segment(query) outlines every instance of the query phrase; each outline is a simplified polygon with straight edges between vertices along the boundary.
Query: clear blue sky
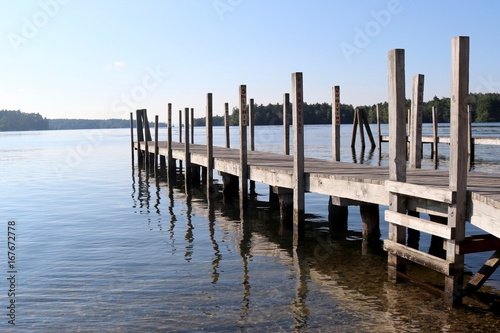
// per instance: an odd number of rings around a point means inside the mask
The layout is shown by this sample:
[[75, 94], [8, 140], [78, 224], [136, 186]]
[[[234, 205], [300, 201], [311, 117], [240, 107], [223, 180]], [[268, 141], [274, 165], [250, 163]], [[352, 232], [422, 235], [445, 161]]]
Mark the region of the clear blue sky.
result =
[[22, 1], [0, 0], [0, 109], [19, 109], [25, 112], [37, 112], [48, 118], [129, 118], [129, 112], [139, 108], [147, 108], [150, 115], [159, 114], [160, 120], [166, 121], [166, 103], [172, 103], [174, 110], [195, 107], [196, 117], [205, 116], [206, 92], [214, 93], [214, 113], [222, 115], [224, 102], [229, 102], [231, 108], [238, 105], [238, 85], [246, 83], [249, 97], [261, 104], [281, 102], [283, 93], [291, 91], [291, 72], [304, 72], [304, 98], [307, 103], [331, 102], [331, 86], [341, 85], [341, 102], [356, 105], [370, 104], [387, 100], [387, 51], [403, 47], [406, 51], [407, 98], [411, 96], [411, 77], [418, 72], [425, 75], [425, 100], [450, 95], [450, 48], [452, 36], [466, 35], [471, 37], [470, 92], [500, 92], [500, 68], [498, 62], [500, 51], [500, 1], [441, 1], [391, 0], [372, 1], [296, 0], [120, 0], [48, 0]]

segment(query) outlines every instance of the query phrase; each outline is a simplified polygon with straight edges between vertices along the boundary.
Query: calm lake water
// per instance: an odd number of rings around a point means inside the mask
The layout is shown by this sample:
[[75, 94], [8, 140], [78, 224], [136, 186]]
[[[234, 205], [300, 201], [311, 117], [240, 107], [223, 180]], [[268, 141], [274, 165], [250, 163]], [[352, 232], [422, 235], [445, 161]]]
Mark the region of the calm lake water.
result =
[[[327, 231], [327, 196], [310, 194], [306, 196], [307, 239], [297, 248], [293, 249], [290, 230], [280, 230], [278, 215], [266, 205], [268, 187], [257, 183], [258, 199], [251, 202], [251, 210], [242, 219], [236, 205], [226, 204], [216, 200], [210, 203], [196, 190], [186, 195], [181, 183], [170, 188], [162, 181], [157, 182], [131, 165], [129, 129], [0, 133], [1, 206], [0, 259], [0, 331], [6, 332], [374, 332], [496, 332], [500, 323], [498, 304], [494, 307], [468, 299], [461, 309], [445, 309], [439, 296], [412, 283], [393, 284], [386, 281], [386, 253], [380, 248], [362, 249], [359, 207], [350, 209], [348, 238], [331, 240]], [[331, 130], [330, 126], [306, 126], [306, 155], [330, 159]], [[383, 145], [382, 158], [379, 162], [377, 150], [353, 153], [349, 147], [351, 126], [342, 126], [342, 160], [387, 165], [387, 144]], [[280, 152], [282, 148], [282, 127], [256, 127], [256, 149]], [[477, 147], [476, 171], [500, 172], [500, 147]], [[9, 273], [7, 246], [9, 220], [15, 228], [15, 273]], [[415, 266], [409, 266], [410, 273], [435, 285], [443, 285], [442, 277]], [[491, 253], [466, 256], [466, 268], [475, 273]], [[486, 287], [491, 293], [500, 294], [500, 277], [497, 271]], [[474, 128], [483, 135], [500, 135], [500, 126]], [[15, 299], [15, 327], [8, 323], [9, 302]], [[447, 146], [440, 145], [440, 168], [446, 168]], [[223, 128], [214, 128], [215, 144], [223, 145]], [[205, 143], [204, 128], [196, 128], [195, 143]], [[426, 146], [423, 168], [432, 168], [433, 164]], [[9, 296], [11, 274], [15, 275], [15, 297]], [[381, 217], [381, 238], [387, 238], [387, 226]], [[232, 143], [238, 144], [237, 128], [232, 128]], [[429, 238], [422, 237], [421, 248], [428, 246]], [[167, 136], [162, 128], [161, 140]], [[470, 227], [469, 233], [478, 232]]]

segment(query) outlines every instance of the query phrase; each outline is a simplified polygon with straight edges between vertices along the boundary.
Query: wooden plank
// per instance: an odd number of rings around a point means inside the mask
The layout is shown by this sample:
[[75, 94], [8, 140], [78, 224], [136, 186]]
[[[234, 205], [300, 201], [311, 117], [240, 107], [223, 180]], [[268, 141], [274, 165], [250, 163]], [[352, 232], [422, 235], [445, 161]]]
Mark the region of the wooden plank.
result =
[[340, 161], [340, 86], [334, 86], [332, 89], [333, 100], [332, 107], [332, 157], [334, 161]]
[[289, 93], [285, 93], [283, 96], [283, 118], [284, 140], [284, 154], [289, 156], [290, 152], [290, 118], [291, 114], [290, 109], [290, 98]]
[[484, 234], [482, 235], [466, 236], [464, 240], [460, 244], [458, 248], [458, 254], [464, 254], [482, 252], [489, 251], [500, 250], [500, 239], [492, 235], [488, 234]]
[[388, 180], [386, 183], [386, 190], [392, 193], [401, 194], [406, 196], [422, 198], [439, 202], [450, 204], [455, 204], [455, 193], [447, 189], [428, 186], [418, 185], [408, 183], [398, 182]]
[[406, 259], [423, 266], [443, 274], [448, 275], [452, 273], [454, 269], [454, 265], [446, 260], [436, 257], [420, 251], [413, 249], [402, 244], [397, 243], [390, 240], [384, 240], [384, 249], [392, 255]]
[[455, 239], [446, 242], [446, 259], [455, 264], [455, 270], [452, 275], [445, 277], [445, 303], [456, 306], [461, 304], [462, 300], [464, 261], [464, 255], [456, 255], [457, 249], [457, 245], [464, 240], [465, 236], [466, 202], [467, 180], [468, 163], [467, 154], [468, 141], [467, 136], [468, 127], [467, 122], [467, 100], [469, 93], [469, 37], [455, 37], [452, 41], [452, 77], [450, 105], [450, 131], [449, 186], [451, 191], [456, 192], [456, 204], [449, 209], [448, 225], [455, 228]]
[[230, 148], [230, 137], [229, 118], [229, 103], [225, 103], [225, 109], [224, 118], [225, 130], [226, 148]]
[[[388, 88], [389, 138], [389, 180], [401, 182], [406, 182], [406, 147], [405, 112], [405, 54], [403, 49], [395, 49], [388, 52]], [[404, 273], [406, 269], [405, 262], [402, 257], [398, 252], [390, 252], [388, 255], [388, 275], [391, 280], [396, 281], [399, 279], [397, 273]], [[388, 229], [389, 233], [388, 237], [390, 242], [397, 244], [404, 244], [406, 240], [406, 228], [398, 225], [389, 224]], [[389, 196], [389, 209], [394, 212], [405, 213], [406, 209], [402, 195], [390, 193]]]
[[304, 120], [303, 97], [303, 76], [301, 72], [296, 72], [292, 74], [292, 101], [293, 108], [292, 113], [293, 121], [293, 143], [294, 155], [293, 164], [294, 189], [293, 198], [293, 210], [294, 242], [303, 237], [304, 229], [304, 208], [305, 204], [304, 171]]
[[495, 271], [500, 265], [500, 250], [496, 250], [488, 260], [482, 267], [477, 274], [474, 275], [469, 281], [465, 288], [465, 293], [469, 293], [476, 292], [487, 280]]
[[424, 86], [424, 75], [420, 74], [416, 74], [413, 78], [411, 106], [411, 126], [409, 136], [410, 145], [409, 168], [421, 168], [422, 150], [422, 110]]
[[214, 167], [213, 154], [213, 98], [212, 93], [207, 93], [206, 124], [206, 138], [207, 170], [207, 190], [206, 194], [209, 201], [214, 194], [213, 183], [213, 171]]
[[248, 123], [247, 104], [247, 90], [246, 85], [240, 85], [239, 89], [240, 109], [239, 119], [240, 139], [240, 170], [239, 174], [240, 200], [240, 207], [242, 211], [246, 209], [248, 200], [248, 184], [247, 180], [248, 176], [247, 155], [247, 127]]
[[454, 229], [446, 225], [441, 224], [400, 213], [387, 210], [385, 212], [385, 221], [416, 230], [417, 230], [443, 238], [448, 240], [453, 238], [454, 234]]

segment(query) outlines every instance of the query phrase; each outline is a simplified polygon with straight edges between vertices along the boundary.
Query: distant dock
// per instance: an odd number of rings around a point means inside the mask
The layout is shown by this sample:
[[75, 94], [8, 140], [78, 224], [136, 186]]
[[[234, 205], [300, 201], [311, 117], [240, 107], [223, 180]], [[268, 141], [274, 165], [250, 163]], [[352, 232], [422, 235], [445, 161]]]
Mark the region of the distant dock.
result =
[[[172, 136], [172, 105], [168, 103], [167, 141], [158, 141], [158, 115], [153, 137], [149, 130], [146, 110], [136, 110], [137, 124], [135, 139], [131, 113], [131, 140], [132, 158], [137, 152], [138, 164], [155, 173], [165, 173], [170, 183], [179, 168], [184, 171], [185, 189], [189, 189], [194, 184], [203, 184], [209, 201], [214, 198], [213, 172], [217, 171], [221, 175], [223, 184], [222, 192], [225, 197], [239, 198], [241, 212], [245, 211], [256, 182], [269, 185], [269, 200], [279, 208], [282, 222], [293, 225], [294, 245], [299, 243], [304, 233], [305, 193], [312, 192], [329, 196], [328, 208], [331, 233], [345, 232], [347, 228], [347, 206], [359, 206], [363, 224], [362, 233], [364, 242], [376, 242], [380, 240], [379, 205], [388, 206], [384, 218], [389, 225], [389, 234], [383, 248], [388, 252], [388, 277], [396, 283], [406, 271], [406, 262], [411, 261], [443, 274], [445, 281], [444, 299], [447, 305], [460, 305], [463, 297], [476, 292], [500, 264], [500, 174], [492, 174], [469, 172], [470, 139], [466, 100], [468, 95], [469, 66], [469, 37], [457, 37], [452, 40], [452, 91], [450, 119], [450, 137], [432, 138], [434, 143], [447, 141], [450, 146], [450, 171], [420, 169], [422, 143], [430, 140], [421, 134], [421, 107], [423, 92], [423, 74], [415, 75], [412, 94], [412, 125], [408, 138], [406, 131], [404, 49], [391, 50], [388, 55], [389, 87], [389, 136], [382, 136], [379, 131], [379, 141], [389, 141], [389, 167], [382, 167], [340, 162], [340, 88], [336, 85], [332, 90], [332, 160], [324, 160], [304, 157], [304, 129], [302, 73], [292, 73], [292, 93], [284, 95], [283, 155], [254, 151], [253, 118], [253, 100], [247, 101], [246, 85], [240, 85], [239, 148], [230, 148], [228, 118], [228, 107], [226, 102], [226, 146], [213, 146], [212, 123], [212, 93], [207, 94], [206, 145], [195, 144], [192, 138], [192, 110], [179, 111], [179, 120], [184, 119], [184, 133], [180, 132], [179, 142], [174, 142]], [[476, 275], [464, 285], [464, 258], [466, 254], [491, 250], [496, 251]], [[419, 232], [430, 234], [434, 245], [433, 254], [418, 250]], [[465, 223], [470, 223], [483, 230], [485, 234], [478, 236], [465, 236]], [[293, 135], [290, 139], [289, 119], [293, 118]], [[419, 214], [429, 214], [430, 220], [422, 219]], [[289, 140], [293, 140], [293, 151], [290, 152]], [[474, 138], [476, 145], [483, 139]]]

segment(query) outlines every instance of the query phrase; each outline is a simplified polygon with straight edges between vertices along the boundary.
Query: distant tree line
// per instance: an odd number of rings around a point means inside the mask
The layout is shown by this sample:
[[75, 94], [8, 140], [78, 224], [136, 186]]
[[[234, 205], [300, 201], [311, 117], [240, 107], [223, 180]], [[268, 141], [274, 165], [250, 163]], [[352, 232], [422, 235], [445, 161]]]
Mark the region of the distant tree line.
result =
[[[473, 93], [469, 95], [468, 102], [470, 106], [472, 122], [500, 122], [500, 94], [496, 93]], [[283, 125], [283, 105], [278, 103], [277, 104], [259, 105], [255, 105], [255, 125]], [[437, 107], [438, 123], [449, 123], [450, 119], [450, 97], [438, 98], [436, 95], [433, 99], [423, 103], [422, 108], [423, 123], [428, 123], [432, 122], [432, 107]], [[325, 103], [320, 103], [310, 104], [304, 103], [304, 124], [331, 124], [332, 115], [331, 104]], [[340, 104], [341, 123], [348, 124], [353, 122], [354, 106], [350, 104]], [[363, 105], [355, 107], [366, 109], [368, 120], [371, 123], [376, 123], [376, 105]], [[388, 102], [379, 103], [380, 122], [384, 123], [388, 123]], [[239, 121], [239, 109], [234, 107], [229, 117], [229, 125], [238, 125]], [[224, 116], [213, 116], [213, 122], [214, 126], [220, 126], [224, 125]], [[195, 126], [205, 126], [205, 117], [195, 119]], [[411, 105], [411, 100], [407, 99], [405, 108], [410, 109]]]
[[18, 131], [41, 130], [47, 130], [49, 126], [48, 120], [37, 113], [25, 113], [18, 110], [17, 111], [7, 110], [0, 110], [0, 131]]

